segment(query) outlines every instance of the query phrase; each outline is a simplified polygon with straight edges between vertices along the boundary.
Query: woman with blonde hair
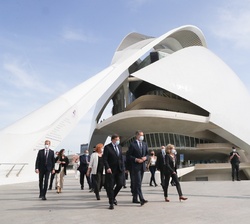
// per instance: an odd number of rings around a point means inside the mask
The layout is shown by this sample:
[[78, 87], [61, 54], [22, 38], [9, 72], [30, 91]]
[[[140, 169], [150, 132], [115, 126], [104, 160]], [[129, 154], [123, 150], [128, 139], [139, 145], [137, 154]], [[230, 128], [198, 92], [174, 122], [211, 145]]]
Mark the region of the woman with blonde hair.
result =
[[179, 200], [187, 200], [187, 198], [183, 196], [181, 188], [176, 171], [177, 169], [177, 163], [175, 155], [175, 149], [174, 145], [170, 144], [169, 143], [166, 147], [165, 166], [166, 166], [165, 173], [165, 182], [164, 193], [165, 201], [167, 202], [171, 201], [168, 198], [168, 189], [170, 177], [172, 177], [173, 181], [175, 182], [177, 191], [179, 196]]
[[100, 200], [100, 197], [99, 192], [101, 187], [103, 174], [104, 167], [104, 163], [102, 155], [103, 155], [103, 149], [104, 145], [102, 143], [98, 143], [95, 148], [95, 152], [91, 155], [89, 166], [86, 175], [89, 176], [90, 176], [90, 172], [92, 174], [93, 186], [95, 195], [97, 200]]

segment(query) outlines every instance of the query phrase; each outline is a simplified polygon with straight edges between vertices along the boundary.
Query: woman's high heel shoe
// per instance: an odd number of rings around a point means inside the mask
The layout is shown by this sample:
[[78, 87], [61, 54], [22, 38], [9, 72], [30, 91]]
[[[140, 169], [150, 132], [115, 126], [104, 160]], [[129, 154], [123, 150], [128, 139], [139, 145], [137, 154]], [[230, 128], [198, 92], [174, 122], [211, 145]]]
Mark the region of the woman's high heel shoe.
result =
[[60, 189], [59, 188], [61, 187], [57, 187], [57, 193], [59, 194], [60, 193]]
[[166, 202], [170, 202], [170, 201], [166, 196], [165, 201]]
[[188, 198], [181, 196], [179, 198], [180, 203], [181, 201], [182, 200], [187, 200]]

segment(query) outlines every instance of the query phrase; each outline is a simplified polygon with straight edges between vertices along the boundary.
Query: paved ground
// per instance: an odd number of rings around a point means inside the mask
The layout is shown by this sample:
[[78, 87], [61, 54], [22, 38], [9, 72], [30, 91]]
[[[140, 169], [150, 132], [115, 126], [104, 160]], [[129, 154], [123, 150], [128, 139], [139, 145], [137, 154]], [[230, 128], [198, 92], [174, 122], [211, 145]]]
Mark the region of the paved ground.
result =
[[184, 195], [188, 197], [188, 201], [179, 202], [175, 187], [170, 187], [169, 192], [170, 203], [164, 202], [163, 192], [160, 187], [151, 187], [145, 184], [143, 186], [144, 197], [150, 202], [142, 206], [130, 203], [132, 199], [129, 188], [122, 189], [117, 198], [118, 204], [113, 211], [108, 209], [108, 200], [104, 190], [101, 191], [101, 200], [97, 201], [93, 193], [89, 193], [88, 189], [82, 191], [77, 180], [74, 178], [73, 174], [68, 174], [65, 179], [65, 184], [62, 194], [57, 194], [55, 190], [48, 191], [47, 196], [48, 201], [43, 201], [38, 198], [38, 181], [20, 184], [0, 186], [0, 224], [25, 224], [34, 223], [38, 224], [49, 223], [66, 223], [73, 224], [86, 223], [90, 224], [99, 223], [103, 224], [120, 223], [152, 223], [156, 224], [167, 223], [193, 223], [197, 224], [202, 223], [221, 223], [236, 223], [238, 224], [250, 222], [250, 181], [245, 181], [235, 182], [229, 181], [217, 182], [181, 182], [181, 184]]

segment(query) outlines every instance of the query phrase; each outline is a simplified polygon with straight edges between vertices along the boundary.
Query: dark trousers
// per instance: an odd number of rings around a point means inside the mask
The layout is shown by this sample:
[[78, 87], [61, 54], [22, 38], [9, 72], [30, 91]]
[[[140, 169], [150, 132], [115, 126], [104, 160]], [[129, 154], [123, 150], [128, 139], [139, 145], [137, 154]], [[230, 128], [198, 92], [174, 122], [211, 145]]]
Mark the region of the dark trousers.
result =
[[141, 201], [145, 200], [144, 199], [141, 188], [143, 176], [144, 175], [144, 171], [140, 170], [132, 170], [132, 179], [133, 187], [132, 191], [133, 197], [133, 201], [137, 201], [138, 200], [138, 196], [139, 196], [139, 200]]
[[49, 180], [50, 171], [48, 170], [40, 170], [39, 175], [39, 182], [40, 196], [45, 197], [47, 191], [48, 185], [48, 178]]
[[162, 189], [164, 190], [165, 182], [165, 176], [164, 172], [160, 170], [160, 176]]
[[172, 175], [168, 173], [165, 174], [164, 193], [164, 197], [168, 197], [168, 189], [170, 177], [172, 177], [173, 181], [175, 182], [177, 191], [180, 198], [182, 196], [182, 192], [180, 184], [178, 179], [177, 174], [172, 174]]
[[237, 180], [239, 180], [239, 164], [237, 163], [238, 164], [233, 163], [231, 164], [232, 170], [232, 180], [236, 179], [235, 178], [235, 173], [236, 175]]
[[53, 182], [55, 175], [55, 173], [51, 173], [50, 180], [49, 189], [52, 189]]
[[91, 184], [92, 185], [91, 183], [90, 176], [88, 176], [87, 177], [86, 172], [82, 172], [84, 171], [80, 172], [80, 183], [81, 187], [84, 187], [84, 178], [86, 175], [87, 182], [89, 186], [89, 190], [90, 189], [92, 188]]
[[94, 192], [96, 196], [96, 198], [100, 198], [99, 193], [101, 186], [102, 182], [102, 178], [103, 174], [101, 173], [96, 173], [98, 174], [93, 174], [91, 175], [92, 181], [93, 186], [92, 186], [94, 190]]
[[156, 186], [156, 183], [155, 178], [156, 166], [149, 166], [149, 170], [151, 174], [150, 183], [151, 186], [152, 184], [153, 181]]
[[123, 185], [123, 174], [122, 172], [118, 172], [116, 173], [111, 173], [113, 174], [106, 173], [105, 178], [106, 186], [106, 190], [109, 200], [109, 204], [113, 206], [114, 200], [119, 192]]

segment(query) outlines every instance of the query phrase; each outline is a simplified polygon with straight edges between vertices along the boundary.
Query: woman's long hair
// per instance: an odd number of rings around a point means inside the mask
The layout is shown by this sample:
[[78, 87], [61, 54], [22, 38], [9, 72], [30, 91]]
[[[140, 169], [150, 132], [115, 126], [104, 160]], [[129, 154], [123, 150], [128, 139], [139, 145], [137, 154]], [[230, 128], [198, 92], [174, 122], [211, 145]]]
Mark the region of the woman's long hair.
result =
[[63, 153], [65, 150], [66, 149], [61, 149], [58, 154], [58, 157], [61, 158], [62, 158], [63, 154]]

